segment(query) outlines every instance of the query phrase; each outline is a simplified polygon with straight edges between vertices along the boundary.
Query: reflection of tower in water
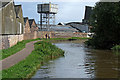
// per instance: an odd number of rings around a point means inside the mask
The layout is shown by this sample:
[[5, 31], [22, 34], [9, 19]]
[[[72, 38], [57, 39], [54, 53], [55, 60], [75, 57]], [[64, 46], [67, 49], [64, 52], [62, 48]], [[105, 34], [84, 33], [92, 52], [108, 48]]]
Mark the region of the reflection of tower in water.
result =
[[96, 61], [95, 56], [91, 56], [91, 53], [87, 52], [85, 60], [85, 67], [86, 71], [85, 69], [86, 74], [88, 74], [90, 78], [95, 78], [94, 74], [95, 76], [95, 69], [94, 64], [95, 66], [95, 59]]

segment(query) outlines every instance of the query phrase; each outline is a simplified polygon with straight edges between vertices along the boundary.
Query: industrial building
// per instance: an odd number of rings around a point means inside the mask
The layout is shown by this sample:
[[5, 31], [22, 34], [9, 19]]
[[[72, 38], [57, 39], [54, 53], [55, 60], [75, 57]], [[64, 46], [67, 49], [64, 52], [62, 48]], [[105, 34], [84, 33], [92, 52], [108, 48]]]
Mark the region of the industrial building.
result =
[[29, 19], [29, 23], [31, 32], [38, 31], [38, 27], [34, 19]]
[[[3, 2], [5, 1], [0, 2], [1, 3], [0, 10], [0, 49], [6, 49], [16, 44], [17, 44], [17, 42], [24, 40], [32, 39], [36, 39], [37, 37], [38, 31], [37, 33], [38, 29], [38, 28], [36, 24], [34, 19], [30, 20], [27, 18], [24, 18], [23, 20], [23, 15], [22, 6], [20, 5], [15, 5], [13, 0], [8, 1], [10, 2]], [[30, 21], [30, 24], [29, 22]]]
[[25, 28], [24, 29], [24, 33], [31, 33], [29, 21], [28, 17], [24, 17], [24, 22]]
[[2, 15], [2, 26], [0, 26], [2, 30], [0, 33], [1, 34], [23, 34], [23, 30], [24, 24], [23, 18], [21, 5], [14, 5], [14, 4], [13, 0], [9, 1], [11, 2], [2, 2], [2, 7], [0, 11], [1, 11]]
[[89, 32], [89, 28], [87, 24], [84, 24], [80, 22], [72, 22], [68, 23], [65, 25], [69, 25], [74, 28], [78, 30], [80, 31], [78, 32], [88, 33]]
[[93, 9], [93, 7], [87, 6], [85, 6], [85, 13], [83, 21], [83, 23], [88, 24], [89, 24], [89, 20], [91, 16]]

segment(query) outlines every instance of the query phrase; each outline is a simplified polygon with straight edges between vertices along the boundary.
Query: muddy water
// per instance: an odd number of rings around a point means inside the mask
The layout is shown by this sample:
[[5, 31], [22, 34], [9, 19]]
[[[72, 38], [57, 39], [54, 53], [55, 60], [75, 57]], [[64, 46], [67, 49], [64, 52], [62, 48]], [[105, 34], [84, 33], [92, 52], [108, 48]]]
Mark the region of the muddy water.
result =
[[118, 55], [114, 54], [113, 52], [108, 50], [109, 51], [103, 50], [97, 50], [85, 48], [83, 41], [79, 40], [81, 41], [69, 41], [53, 43], [54, 44], [58, 47], [64, 50], [65, 52], [64, 57], [61, 57], [57, 59], [49, 61], [50, 62], [46, 63], [42, 66], [41, 67], [32, 78], [118, 78], [120, 74], [119, 72], [119, 68], [118, 64], [119, 60], [118, 59]]

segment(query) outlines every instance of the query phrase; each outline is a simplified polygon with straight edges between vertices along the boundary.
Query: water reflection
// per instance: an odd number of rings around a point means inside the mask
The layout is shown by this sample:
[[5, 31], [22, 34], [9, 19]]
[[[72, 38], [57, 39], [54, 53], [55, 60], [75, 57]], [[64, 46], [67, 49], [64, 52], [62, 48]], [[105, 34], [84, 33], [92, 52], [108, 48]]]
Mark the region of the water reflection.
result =
[[65, 51], [65, 56], [57, 59], [56, 60], [52, 60], [42, 66], [33, 77], [34, 78], [118, 78], [119, 74], [119, 70], [117, 69], [119, 68], [118, 63], [119, 63], [118, 58], [119, 60], [118, 55], [113, 54], [113, 52], [109, 51], [100, 50], [96, 50], [85, 48], [82, 40], [78, 41], [70, 41], [72, 42], [65, 41], [67, 42], [53, 43], [57, 46]]
[[118, 78], [119, 75], [118, 66], [119, 68], [118, 63], [118, 56], [114, 54], [110, 51], [96, 50], [89, 50], [91, 51], [87, 54], [86, 55], [86, 64], [89, 64], [89, 69], [88, 67], [89, 70], [87, 71], [92, 72], [94, 73], [94, 78]]

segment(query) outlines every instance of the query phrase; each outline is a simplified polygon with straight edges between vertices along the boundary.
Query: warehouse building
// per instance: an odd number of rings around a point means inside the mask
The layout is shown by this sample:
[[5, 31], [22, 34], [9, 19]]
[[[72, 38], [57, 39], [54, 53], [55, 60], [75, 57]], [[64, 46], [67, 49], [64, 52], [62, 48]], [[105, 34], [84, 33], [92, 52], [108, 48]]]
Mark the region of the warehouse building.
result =
[[13, 0], [8, 1], [10, 2], [1, 2], [2, 6], [0, 8], [0, 14], [1, 12], [0, 19], [1, 19], [0, 22], [1, 22], [0, 24], [2, 24], [0, 27], [0, 47], [1, 45], [0, 49], [6, 49], [16, 44], [18, 44], [16, 43], [23, 40], [24, 24], [23, 15], [21, 5], [15, 5]]
[[2, 27], [1, 25], [2, 32], [1, 30], [0, 34], [5, 35], [10, 34], [8, 35], [12, 34], [10, 35], [19, 34], [23, 34], [23, 30], [24, 24], [23, 18], [21, 5], [14, 5], [14, 2], [12, 1], [8, 2], [2, 2], [2, 6], [1, 10], [2, 16]]

